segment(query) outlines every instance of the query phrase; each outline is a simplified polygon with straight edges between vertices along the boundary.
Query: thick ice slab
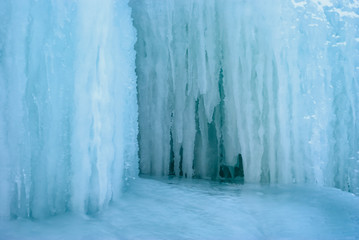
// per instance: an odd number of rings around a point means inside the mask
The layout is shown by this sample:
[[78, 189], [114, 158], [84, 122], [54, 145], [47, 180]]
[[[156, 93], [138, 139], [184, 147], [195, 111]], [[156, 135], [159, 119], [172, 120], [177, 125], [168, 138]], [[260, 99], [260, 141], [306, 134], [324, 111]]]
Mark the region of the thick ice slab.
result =
[[138, 179], [116, 205], [110, 207], [99, 215], [93, 216], [64, 215], [40, 221], [21, 220], [0, 222], [0, 239], [355, 239], [359, 237], [359, 198], [349, 193], [336, 189], [294, 185], [243, 185], [196, 180], [186, 181], [179, 179], [166, 180]]

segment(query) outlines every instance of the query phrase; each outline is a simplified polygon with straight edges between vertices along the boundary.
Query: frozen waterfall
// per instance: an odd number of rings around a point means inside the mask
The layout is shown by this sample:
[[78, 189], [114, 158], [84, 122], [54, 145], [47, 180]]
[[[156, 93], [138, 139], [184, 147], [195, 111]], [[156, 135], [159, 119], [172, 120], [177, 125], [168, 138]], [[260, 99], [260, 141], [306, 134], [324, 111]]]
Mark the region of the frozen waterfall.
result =
[[133, 9], [134, 24], [138, 32], [136, 70], [138, 76], [140, 169], [142, 174], [167, 175], [215, 179], [243, 179], [247, 182], [260, 183], [310, 183], [341, 188], [351, 192], [359, 193], [359, 9], [358, 1], [327, 1], [321, 0], [299, 1], [237, 1], [233, 0], [219, 1], [212, 0], [184, 1], [169, 0], [165, 1], [142, 0], [129, 2]]
[[109, 202], [119, 198], [124, 178], [137, 176], [137, 100], [134, 44], [136, 40], [136, 34], [132, 25], [131, 10], [125, 1], [81, 0], [77, 1], [13, 0], [0, 2], [0, 217], [32, 217], [37, 218], [71, 210], [82, 213], [90, 213], [100, 209]]
[[[239, 204], [242, 189], [249, 191], [248, 199], [243, 204], [247, 209], [235, 209], [239, 214], [259, 208], [246, 205], [254, 199], [260, 205], [269, 197], [268, 208], [277, 201], [275, 190], [258, 187], [257, 183], [290, 184], [282, 191], [285, 201], [287, 190], [292, 186], [294, 199], [302, 193], [302, 185], [334, 187], [359, 194], [359, 2], [354, 0], [79, 0], [0, 0], [0, 219], [29, 218], [36, 219], [67, 212], [74, 212], [79, 216], [99, 212], [111, 203], [128, 207], [127, 211], [135, 229], [138, 221], [150, 219], [148, 212], [135, 213], [141, 206], [149, 210], [161, 201], [166, 200], [156, 214], [163, 214], [157, 219], [167, 219], [172, 213], [163, 206], [169, 206], [175, 215], [192, 208], [201, 208], [203, 214], [209, 213], [206, 203], [210, 201], [224, 206], [225, 214], [214, 211], [212, 216], [222, 220]], [[347, 192], [335, 199], [339, 190], [327, 191], [323, 188], [318, 193], [307, 196], [331, 196], [322, 209], [321, 202], [308, 203], [303, 219], [313, 206], [319, 213], [329, 211], [337, 198], [336, 211], [357, 205], [358, 199]], [[192, 181], [200, 185], [194, 194], [186, 188], [177, 189], [142, 179], [129, 181], [140, 174], [154, 176], [178, 176], [171, 184], [178, 184], [192, 178], [205, 179]], [[232, 194], [221, 189], [232, 189], [235, 193], [228, 198], [208, 196], [201, 189], [201, 181], [215, 186], [211, 193]], [[343, 214], [341, 219], [349, 221], [353, 234], [357, 234], [359, 221], [351, 215]], [[177, 196], [187, 196], [173, 204], [170, 198], [162, 198], [156, 193], [170, 196], [171, 191]], [[262, 210], [256, 212], [257, 231], [261, 231]], [[121, 197], [125, 185], [129, 185], [128, 202]], [[244, 187], [225, 183], [238, 182], [250, 183]], [[222, 222], [230, 230], [234, 221]], [[330, 212], [334, 220], [337, 212]], [[351, 207], [356, 215], [359, 209]], [[213, 183], [205, 180], [221, 180]]]

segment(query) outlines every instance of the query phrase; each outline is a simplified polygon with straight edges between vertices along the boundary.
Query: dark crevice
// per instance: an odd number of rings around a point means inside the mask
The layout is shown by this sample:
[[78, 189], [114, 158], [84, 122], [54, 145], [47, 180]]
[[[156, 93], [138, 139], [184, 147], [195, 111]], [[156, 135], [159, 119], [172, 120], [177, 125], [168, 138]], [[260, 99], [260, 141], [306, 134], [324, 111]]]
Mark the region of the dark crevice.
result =
[[170, 131], [170, 157], [169, 172], [169, 176], [173, 176], [175, 175], [174, 162], [174, 157], [173, 142], [173, 138], [172, 131]]
[[180, 151], [180, 155], [179, 170], [180, 170], [179, 173], [180, 176], [183, 176], [183, 172], [182, 168], [183, 162], [183, 148], [181, 145]]

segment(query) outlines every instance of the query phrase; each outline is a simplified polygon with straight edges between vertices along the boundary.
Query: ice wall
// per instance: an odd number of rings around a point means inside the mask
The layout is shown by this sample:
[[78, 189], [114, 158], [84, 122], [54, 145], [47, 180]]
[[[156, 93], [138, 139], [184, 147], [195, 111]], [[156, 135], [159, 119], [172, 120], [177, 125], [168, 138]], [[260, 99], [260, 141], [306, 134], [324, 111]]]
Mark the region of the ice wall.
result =
[[134, 0], [129, 3], [133, 8], [134, 23], [138, 33], [136, 69], [138, 75], [140, 143], [140, 170], [142, 174], [171, 175], [205, 178], [229, 178], [244, 176], [245, 182], [298, 183], [306, 182], [338, 187], [359, 194], [359, 2], [347, 0], [264, 1], [228, 0], [224, 1], [206, 0], [163, 1], [149, 0]]
[[1, 0], [0, 5], [0, 217], [41, 217], [71, 210], [82, 213], [90, 213], [100, 209], [111, 201], [119, 197], [124, 179], [137, 175], [137, 107], [134, 45], [136, 38], [131, 17], [131, 11], [126, 0], [113, 1], [91, 0], [64, 1], [60, 0], [49, 1], [45, 0]]

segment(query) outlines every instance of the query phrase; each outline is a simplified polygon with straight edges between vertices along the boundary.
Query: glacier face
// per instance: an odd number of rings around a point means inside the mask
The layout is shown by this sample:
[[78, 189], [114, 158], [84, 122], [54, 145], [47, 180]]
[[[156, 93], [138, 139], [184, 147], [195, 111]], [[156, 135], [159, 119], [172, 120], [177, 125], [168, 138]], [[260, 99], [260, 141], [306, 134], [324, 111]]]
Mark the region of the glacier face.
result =
[[333, 186], [359, 194], [359, 77], [359, 33], [358, 29], [359, 5], [358, 1], [327, 1], [319, 0], [297, 1], [217, 1], [213, 0], [199, 1], [176, 1], [134, 0], [129, 3], [133, 10], [134, 24], [138, 33], [136, 65], [138, 78], [140, 167], [141, 174], [171, 175], [214, 179], [241, 176], [248, 182], [295, 183], [316, 183], [320, 185]]
[[126, 1], [81, 0], [77, 1], [31, 1], [0, 1], [0, 205], [0, 217], [32, 217], [37, 218], [71, 210], [82, 213], [90, 213], [102, 208], [109, 202], [118, 198], [125, 178], [137, 176], [137, 100], [134, 44], [136, 40], [136, 34], [132, 24], [131, 11]]

